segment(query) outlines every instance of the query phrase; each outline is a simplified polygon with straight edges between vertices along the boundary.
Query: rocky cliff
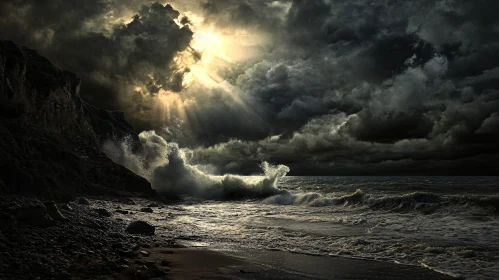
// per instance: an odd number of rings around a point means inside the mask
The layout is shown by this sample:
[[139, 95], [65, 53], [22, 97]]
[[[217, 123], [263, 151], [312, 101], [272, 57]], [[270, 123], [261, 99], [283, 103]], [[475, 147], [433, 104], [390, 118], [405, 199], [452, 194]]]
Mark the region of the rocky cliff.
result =
[[152, 193], [150, 185], [146, 180], [115, 164], [100, 151], [100, 142], [108, 138], [128, 136], [136, 137], [133, 126], [126, 121], [123, 113], [104, 110], [88, 104], [80, 98], [79, 91], [81, 81], [75, 74], [58, 68], [35, 51], [17, 45], [9, 41], [0, 41], [0, 193], [31, 194], [58, 199], [72, 199], [77, 193], [108, 194], [123, 191]]

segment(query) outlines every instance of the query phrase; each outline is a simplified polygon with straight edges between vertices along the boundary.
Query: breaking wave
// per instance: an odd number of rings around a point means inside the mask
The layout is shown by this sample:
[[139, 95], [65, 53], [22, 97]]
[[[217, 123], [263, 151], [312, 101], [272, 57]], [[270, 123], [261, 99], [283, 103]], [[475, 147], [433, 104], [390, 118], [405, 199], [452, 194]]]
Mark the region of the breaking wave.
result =
[[133, 143], [129, 139], [116, 143], [109, 141], [103, 145], [103, 149], [107, 156], [116, 163], [122, 165], [151, 182], [152, 187], [159, 193], [171, 198], [192, 197], [202, 199], [212, 199], [216, 200], [262, 198], [262, 203], [284, 205], [297, 205], [317, 207], [333, 206], [366, 207], [375, 210], [401, 212], [418, 211], [424, 214], [431, 214], [443, 208], [454, 206], [481, 209], [499, 213], [499, 196], [457, 195], [443, 195], [427, 192], [416, 192], [394, 195], [368, 194], [360, 189], [352, 193], [337, 196], [325, 195], [318, 193], [296, 193], [286, 190], [279, 189], [279, 180], [285, 176], [290, 171], [288, 167], [283, 165], [274, 166], [264, 161], [260, 166], [263, 172], [262, 176], [241, 176], [229, 174], [222, 176], [216, 176], [203, 171], [210, 168], [191, 164], [188, 160], [192, 150], [179, 148], [178, 143], [170, 143], [153, 131], [149, 131], [140, 133], [139, 138], [142, 149], [139, 153], [134, 153], [132, 149]]
[[318, 207], [322, 206], [347, 205], [356, 205], [361, 204], [365, 197], [364, 193], [360, 190], [350, 194], [338, 197], [327, 197], [321, 194], [317, 193], [311, 193], [293, 194], [289, 192], [284, 193], [267, 198], [262, 201], [268, 204], [293, 205], [302, 205]]
[[140, 133], [139, 138], [143, 150], [139, 153], [132, 152], [132, 144], [130, 140], [126, 140], [116, 143], [109, 141], [104, 144], [103, 149], [107, 156], [116, 163], [122, 165], [148, 180], [157, 192], [171, 198], [192, 197], [204, 199], [230, 199], [253, 198], [263, 198], [288, 192], [278, 189], [278, 181], [290, 171], [288, 167], [283, 165], [274, 166], [264, 161], [261, 165], [263, 176], [240, 176], [229, 174], [222, 176], [217, 176], [206, 173], [201, 167], [189, 163], [188, 155], [191, 150], [179, 148], [178, 144], [168, 142], [153, 131], [149, 131]]
[[428, 192], [415, 192], [397, 195], [370, 195], [365, 193], [361, 190], [356, 190], [355, 192], [337, 197], [326, 196], [318, 193], [313, 193], [293, 194], [288, 192], [269, 197], [263, 200], [264, 203], [272, 204], [293, 205], [301, 205], [317, 207], [326, 206], [356, 206], [367, 207], [374, 210], [380, 210], [398, 212], [418, 211], [424, 214], [431, 214], [442, 208], [455, 207], [474, 208], [499, 213], [499, 195], [486, 196], [472, 195], [452, 195], [446, 196]]

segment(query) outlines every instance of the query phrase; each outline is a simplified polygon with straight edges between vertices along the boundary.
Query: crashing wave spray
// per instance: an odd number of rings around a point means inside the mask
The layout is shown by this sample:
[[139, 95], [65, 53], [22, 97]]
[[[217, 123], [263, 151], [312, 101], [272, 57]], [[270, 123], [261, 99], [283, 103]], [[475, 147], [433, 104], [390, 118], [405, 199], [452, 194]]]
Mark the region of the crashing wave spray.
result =
[[228, 174], [223, 176], [217, 176], [206, 173], [195, 165], [190, 164], [186, 155], [192, 151], [188, 149], [180, 149], [177, 143], [169, 143], [154, 131], [145, 131], [138, 136], [142, 147], [142, 152], [138, 154], [132, 152], [130, 140], [125, 140], [117, 144], [109, 141], [104, 144], [103, 149], [107, 156], [116, 163], [122, 165], [151, 182], [152, 187], [159, 193], [173, 198], [177, 198], [185, 196], [206, 199], [225, 199], [258, 198], [268, 197], [286, 192], [278, 189], [278, 181], [290, 171], [288, 167], [283, 165], [273, 166], [264, 161], [261, 165], [265, 176], [240, 176]]

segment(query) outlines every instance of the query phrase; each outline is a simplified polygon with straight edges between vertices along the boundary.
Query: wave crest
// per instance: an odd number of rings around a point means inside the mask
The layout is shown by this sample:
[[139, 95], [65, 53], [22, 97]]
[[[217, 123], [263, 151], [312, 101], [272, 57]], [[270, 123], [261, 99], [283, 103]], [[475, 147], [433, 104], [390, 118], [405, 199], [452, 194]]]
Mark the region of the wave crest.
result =
[[290, 170], [287, 166], [283, 165], [274, 166], [264, 161], [260, 166], [264, 174], [260, 176], [241, 176], [229, 174], [222, 176], [208, 174], [195, 165], [190, 164], [187, 156], [191, 151], [187, 149], [182, 149], [175, 143], [170, 143], [153, 131], [141, 132], [139, 136], [142, 147], [141, 153], [133, 153], [130, 141], [125, 140], [117, 144], [109, 141], [104, 144], [103, 149], [107, 156], [116, 163], [126, 167], [135, 173], [149, 180], [153, 188], [159, 193], [171, 198], [179, 198], [185, 196], [206, 199], [231, 199], [254, 198], [263, 198], [278, 194], [287, 193], [278, 188], [279, 179], [285, 176]]
[[463, 207], [469, 209], [481, 209], [486, 211], [499, 213], [499, 196], [457, 195], [446, 196], [428, 192], [416, 192], [394, 195], [370, 195], [359, 189], [352, 193], [336, 197], [327, 196], [317, 193], [311, 193], [293, 194], [289, 192], [283, 193], [269, 197], [263, 200], [263, 203], [285, 205], [298, 205], [318, 207], [331, 206], [367, 207], [369, 209], [395, 212], [402, 212], [417, 211], [424, 214], [431, 214], [443, 208], [456, 207]]

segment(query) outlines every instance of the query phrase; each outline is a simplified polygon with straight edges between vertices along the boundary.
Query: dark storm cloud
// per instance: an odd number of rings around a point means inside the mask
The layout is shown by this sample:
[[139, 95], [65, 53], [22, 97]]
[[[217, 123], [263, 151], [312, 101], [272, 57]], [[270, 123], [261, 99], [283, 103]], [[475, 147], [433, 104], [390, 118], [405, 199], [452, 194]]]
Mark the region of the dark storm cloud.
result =
[[373, 115], [369, 112], [364, 111], [359, 114], [359, 117], [347, 123], [347, 129], [352, 136], [361, 141], [385, 143], [383, 142], [392, 143], [404, 139], [421, 138], [425, 138], [428, 136], [432, 129], [433, 124], [430, 118], [419, 112], [405, 113], [407, 112], [390, 112], [383, 114], [379, 114]]
[[257, 1], [245, 0], [207, 0], [205, 1], [198, 1], [198, 2], [206, 23], [218, 25], [218, 27], [225, 28], [241, 27], [246, 28], [259, 27], [261, 32], [265, 32], [277, 28], [282, 24], [283, 18], [279, 17], [281, 15], [286, 11], [286, 4], [278, 1], [266, 0]]
[[[173, 20], [178, 18], [180, 13], [171, 6], [155, 3], [140, 6], [136, 4], [135, 16], [126, 24], [118, 19], [126, 11], [131, 12], [125, 1], [93, 0], [90, 1], [8, 1], [1, 4], [2, 17], [0, 24], [3, 39], [10, 39], [36, 49], [56, 62], [57, 65], [76, 72], [83, 77], [82, 95], [93, 103], [110, 108], [125, 110], [133, 118], [144, 121], [150, 119], [151, 101], [147, 95], [155, 95], [160, 89], [178, 92], [182, 90], [183, 74], [189, 70], [178, 66], [173, 59], [177, 54], [189, 48], [193, 33], [187, 26], [179, 27]], [[142, 92], [133, 92], [136, 86], [142, 87]]]
[[252, 24], [256, 23], [259, 18], [259, 14], [245, 1], [221, 0], [210, 0], [201, 4], [202, 8], [207, 16], [206, 20], [210, 21], [222, 26], [231, 25], [235, 23], [242, 25]]
[[[425, 0], [414, 1], [370, 0], [348, 1], [316, 0], [233, 0], [173, 1], [172, 6], [156, 4], [142, 6], [142, 1], [25, 1], [3, 1], [0, 5], [2, 35], [38, 49], [62, 66], [78, 72], [84, 79], [87, 98], [133, 112], [134, 122], [142, 127], [155, 127], [166, 123], [153, 117], [150, 100], [143, 94], [121, 95], [125, 88], [141, 84], [151, 95], [160, 88], [181, 92], [183, 73], [189, 69], [180, 69], [173, 59], [177, 53], [187, 50], [194, 34], [188, 27], [180, 28], [171, 20], [179, 15], [173, 7], [180, 7], [201, 15], [205, 24], [215, 26], [228, 34], [233, 30], [242, 29], [266, 38], [257, 55], [242, 63], [230, 66], [219, 73], [230, 86], [223, 91], [219, 88], [195, 88], [180, 95], [186, 100], [195, 100], [195, 105], [186, 105], [185, 118], [189, 126], [176, 132], [168, 131], [169, 138], [193, 147], [192, 158], [194, 163], [216, 165], [220, 172], [253, 172], [258, 162], [266, 160], [289, 165], [293, 172], [324, 174], [421, 173], [431, 174], [490, 173], [498, 170], [499, 111], [499, 18], [495, 14], [499, 4], [493, 1]], [[139, 15], [128, 24], [118, 24], [117, 17]]]
[[294, 170], [305, 173], [336, 174], [372, 174], [377, 173], [436, 174], [489, 173], [499, 167], [489, 160], [497, 157], [498, 149], [494, 143], [498, 140], [499, 86], [498, 69], [499, 37], [499, 18], [494, 16], [489, 1], [409, 1], [405, 2], [381, 1], [297, 1], [293, 2], [283, 26], [284, 32], [272, 31], [285, 46], [277, 45], [266, 58], [250, 67], [238, 76], [236, 85], [259, 102], [269, 123], [269, 135], [282, 134], [255, 142], [249, 141], [230, 141], [208, 149], [196, 150], [194, 159], [204, 164], [211, 161], [222, 167], [220, 172], [248, 170], [260, 160], [268, 160], [287, 164]]

